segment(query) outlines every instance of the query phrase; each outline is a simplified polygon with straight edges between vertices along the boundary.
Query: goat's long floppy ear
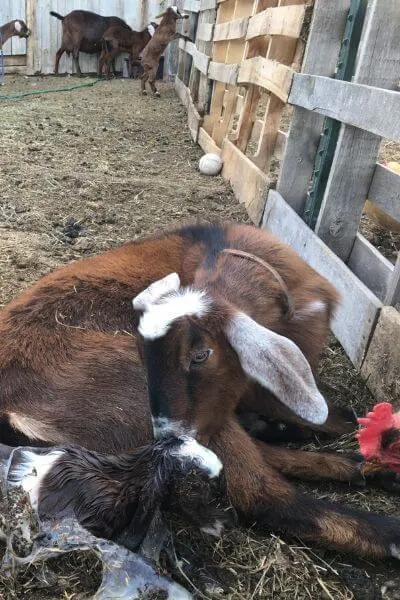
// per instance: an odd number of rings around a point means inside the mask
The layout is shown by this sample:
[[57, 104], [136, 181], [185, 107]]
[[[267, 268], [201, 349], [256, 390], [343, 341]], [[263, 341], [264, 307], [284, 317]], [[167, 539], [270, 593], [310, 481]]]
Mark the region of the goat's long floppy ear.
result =
[[150, 305], [156, 302], [164, 295], [178, 290], [180, 286], [180, 279], [178, 273], [170, 273], [170, 274], [161, 279], [156, 281], [150, 285], [133, 299], [133, 306], [135, 310], [139, 310], [146, 311]]
[[287, 338], [269, 330], [257, 323], [247, 315], [243, 313], [237, 313], [229, 320], [226, 333], [230, 343], [237, 353], [243, 370], [248, 376], [273, 393], [281, 402], [287, 406], [298, 416], [313, 424], [322, 424], [326, 421], [328, 414], [328, 408], [325, 400], [318, 390], [308, 361], [296, 344]]

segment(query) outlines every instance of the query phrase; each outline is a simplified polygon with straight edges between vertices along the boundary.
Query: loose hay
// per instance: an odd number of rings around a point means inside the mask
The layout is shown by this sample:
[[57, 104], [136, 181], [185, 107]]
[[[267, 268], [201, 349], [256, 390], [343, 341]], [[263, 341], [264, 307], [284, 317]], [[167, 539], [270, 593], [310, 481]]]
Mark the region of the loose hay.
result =
[[[103, 82], [92, 88], [29, 98], [16, 102], [2, 102], [0, 114], [0, 138], [2, 143], [0, 210], [0, 273], [2, 277], [0, 304], [4, 304], [29, 284], [60, 263], [92, 254], [180, 220], [196, 216], [209, 220], [216, 218], [249, 221], [222, 177], [204, 178], [196, 170], [202, 152], [191, 140], [186, 124], [185, 109], [180, 106], [171, 86], [163, 86], [161, 99], [141, 98], [137, 81], [120, 81]], [[216, 543], [198, 532], [180, 529], [176, 538], [197, 553], [196, 565], [206, 564], [222, 582], [227, 600], [283, 599], [342, 600], [394, 600], [399, 598], [400, 571], [398, 566], [382, 563], [375, 565], [349, 557], [303, 547], [300, 542], [285, 544], [274, 536], [264, 536], [238, 528]], [[49, 589], [38, 586], [38, 574], [29, 570], [7, 587], [0, 580], [0, 595], [6, 600], [75, 600], [87, 597], [98, 584], [100, 564], [92, 553], [76, 554], [50, 564], [58, 585]], [[365, 385], [344, 355], [338, 343], [333, 339], [322, 360], [320, 376], [322, 389], [329, 398], [351, 405], [362, 413], [374, 403]], [[345, 485], [298, 485], [317, 496], [350, 503], [364, 509], [399, 515], [399, 499], [373, 490], [352, 491]], [[59, 78], [7, 78], [5, 92], [61, 86]], [[324, 447], [348, 452], [356, 446], [350, 436]], [[201, 568], [192, 578], [196, 589], [202, 586]], [[221, 598], [217, 591], [207, 598]], [[310, 449], [323, 445], [315, 443]]]

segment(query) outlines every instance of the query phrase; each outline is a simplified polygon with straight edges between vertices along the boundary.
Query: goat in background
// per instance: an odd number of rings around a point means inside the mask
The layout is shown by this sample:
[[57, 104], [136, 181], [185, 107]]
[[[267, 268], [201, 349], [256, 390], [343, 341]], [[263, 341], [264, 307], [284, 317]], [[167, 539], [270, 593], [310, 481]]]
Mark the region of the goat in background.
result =
[[22, 38], [28, 38], [31, 33], [24, 21], [20, 20], [13, 20], [0, 27], [0, 50], [7, 40], [14, 36]]
[[189, 39], [188, 37], [180, 33], [176, 32], [176, 28], [177, 20], [183, 19], [187, 19], [188, 15], [181, 12], [176, 6], [169, 7], [165, 12], [156, 18], [163, 17], [153, 36], [145, 48], [142, 54], [142, 64], [144, 70], [141, 81], [141, 86], [142, 94], [147, 94], [146, 89], [146, 82], [148, 82], [152, 91], [155, 96], [160, 96], [155, 84], [158, 66], [161, 56], [171, 41], [178, 38]]

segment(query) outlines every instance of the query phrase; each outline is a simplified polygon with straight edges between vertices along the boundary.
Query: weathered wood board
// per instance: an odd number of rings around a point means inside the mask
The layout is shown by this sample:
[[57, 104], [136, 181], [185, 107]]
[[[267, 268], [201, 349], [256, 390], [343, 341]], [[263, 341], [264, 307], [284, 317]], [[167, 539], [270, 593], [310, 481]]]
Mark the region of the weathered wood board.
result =
[[[309, 183], [311, 178], [317, 149], [324, 120], [323, 116], [300, 107], [295, 107], [292, 116], [285, 156], [279, 174], [277, 189], [296, 212], [301, 214], [305, 205]], [[330, 77], [334, 75], [348, 12], [350, 5], [350, 0], [338, 0], [332, 1], [316, 0], [302, 68], [302, 72]]]
[[247, 157], [231, 142], [225, 138], [223, 142], [221, 156], [223, 160], [223, 166], [222, 173], [223, 177], [229, 181], [236, 196], [240, 202], [244, 204], [251, 219], [256, 225], [260, 224], [266, 197], [268, 182], [268, 177]]
[[400, 114], [400, 95], [397, 91], [387, 90], [370, 86], [330, 78], [299, 73], [295, 72], [288, 102], [332, 118], [374, 134], [378, 136], [400, 142], [400, 119], [393, 117]]
[[385, 211], [390, 216], [400, 222], [400, 174], [396, 173], [390, 169], [380, 164], [377, 164], [373, 176], [371, 184], [368, 193], [368, 199]]
[[270, 190], [264, 214], [262, 226], [273, 233], [297, 251], [309, 265], [329, 280], [338, 290], [341, 295], [341, 302], [332, 323], [332, 330], [344, 348], [349, 357], [356, 366], [361, 367], [371, 334], [375, 325], [382, 303], [314, 233], [285, 201], [277, 191]]

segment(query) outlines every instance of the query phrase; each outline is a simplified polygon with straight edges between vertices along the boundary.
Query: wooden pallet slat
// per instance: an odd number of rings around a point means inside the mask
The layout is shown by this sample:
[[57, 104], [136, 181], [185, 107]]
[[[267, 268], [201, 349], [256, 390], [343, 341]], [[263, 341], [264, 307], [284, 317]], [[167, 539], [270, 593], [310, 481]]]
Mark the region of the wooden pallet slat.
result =
[[238, 83], [250, 83], [263, 88], [271, 92], [285, 103], [288, 98], [294, 72], [291, 68], [276, 61], [261, 57], [255, 57], [243, 61], [238, 70], [238, 74], [237, 79]]
[[393, 116], [400, 114], [400, 94], [396, 91], [324, 77], [299, 73], [295, 73], [289, 99], [289, 103], [293, 104], [332, 118], [382, 137], [400, 142], [400, 120]]
[[200, 11], [211, 10], [216, 9], [217, 5], [217, 4], [216, 0], [200, 0]]
[[223, 142], [221, 156], [223, 160], [223, 167], [222, 174], [230, 183], [235, 194], [240, 202], [244, 204], [250, 217], [255, 224], [259, 225], [260, 223], [265, 203], [268, 178], [265, 174], [229, 140], [225, 138]]
[[357, 277], [382, 301], [386, 298], [394, 267], [363, 235], [358, 232], [353, 247], [348, 263], [348, 266]]
[[210, 41], [214, 38], [213, 37], [214, 24], [210, 23], [202, 23], [200, 22], [197, 29], [196, 36], [196, 41]]
[[381, 164], [377, 164], [375, 169], [370, 187], [368, 193], [368, 199], [380, 208], [384, 210], [388, 215], [400, 222], [400, 174], [395, 172]]
[[304, 222], [286, 202], [276, 190], [270, 190], [263, 219], [263, 227], [278, 236], [296, 250], [309, 265], [326, 278], [335, 286], [341, 295], [341, 302], [332, 322], [332, 330], [339, 339], [347, 354], [355, 365], [360, 367], [363, 361], [367, 349], [370, 336], [379, 314], [382, 304], [379, 300], [323, 242]]
[[400, 251], [398, 254], [396, 263], [393, 270], [392, 275], [389, 282], [387, 292], [384, 300], [385, 304], [392, 305], [400, 305]]
[[259, 36], [268, 35], [279, 35], [294, 38], [299, 38], [305, 13], [305, 5], [293, 5], [291, 6], [284, 6], [269, 8], [251, 17], [248, 25], [246, 39], [249, 40]]
[[214, 42], [221, 41], [244, 38], [246, 36], [249, 18], [243, 18], [242, 19], [238, 19], [215, 25], [213, 40]]
[[200, 0], [184, 0], [183, 3], [182, 9], [184, 11], [196, 13], [200, 11]]
[[218, 63], [211, 60], [209, 64], [208, 74], [209, 78], [215, 80], [219, 82], [235, 85], [237, 81], [237, 77], [239, 66], [238, 64], [232, 64]]
[[217, 146], [212, 138], [203, 127], [200, 127], [198, 137], [198, 143], [205, 153], [214, 153], [220, 156], [221, 154], [221, 149]]
[[188, 89], [183, 82], [178, 76], [176, 76], [175, 81], [175, 90], [182, 104], [187, 108], [189, 101], [189, 91]]

